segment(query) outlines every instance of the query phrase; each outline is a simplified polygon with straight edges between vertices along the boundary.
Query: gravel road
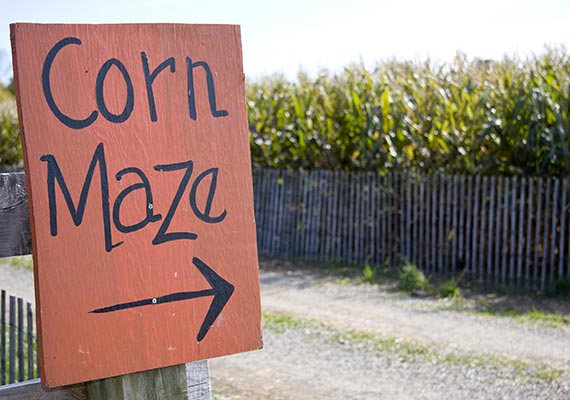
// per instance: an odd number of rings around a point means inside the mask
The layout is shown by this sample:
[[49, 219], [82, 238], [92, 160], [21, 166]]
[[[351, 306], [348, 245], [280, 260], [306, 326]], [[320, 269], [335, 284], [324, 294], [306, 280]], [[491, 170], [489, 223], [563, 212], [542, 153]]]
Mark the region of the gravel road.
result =
[[[470, 313], [442, 309], [440, 300], [414, 298], [384, 291], [373, 285], [348, 285], [301, 270], [283, 271], [265, 269], [262, 262], [261, 279], [263, 308], [266, 312], [323, 323], [324, 327], [314, 325], [284, 330], [264, 329], [265, 348], [261, 351], [210, 360], [213, 391], [222, 399], [564, 399], [570, 399], [570, 326], [547, 327], [534, 323], [522, 323], [509, 318], [487, 317]], [[402, 352], [390, 348], [380, 351], [368, 340], [347, 341], [339, 340], [339, 333], [353, 331], [380, 336], [395, 342], [414, 343], [441, 357], [402, 357]], [[538, 370], [557, 372], [551, 376], [539, 375]]]

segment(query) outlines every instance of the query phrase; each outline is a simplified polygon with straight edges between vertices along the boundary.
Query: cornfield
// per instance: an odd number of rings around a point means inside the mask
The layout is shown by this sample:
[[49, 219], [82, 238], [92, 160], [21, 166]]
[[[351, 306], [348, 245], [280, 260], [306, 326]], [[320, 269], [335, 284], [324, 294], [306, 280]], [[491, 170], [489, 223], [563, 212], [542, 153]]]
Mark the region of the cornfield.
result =
[[570, 172], [570, 137], [567, 133], [570, 128], [570, 58], [565, 49], [559, 47], [523, 60], [507, 56], [502, 61], [480, 60], [469, 61], [466, 56], [458, 54], [453, 63], [442, 64], [393, 61], [380, 63], [373, 71], [357, 64], [339, 73], [320, 72], [315, 78], [301, 72], [294, 83], [280, 76], [267, 77], [248, 83], [247, 94], [253, 166], [286, 169], [362, 170], [385, 172], [392, 169], [426, 173], [469, 174], [492, 174], [528, 176], [567, 176]]

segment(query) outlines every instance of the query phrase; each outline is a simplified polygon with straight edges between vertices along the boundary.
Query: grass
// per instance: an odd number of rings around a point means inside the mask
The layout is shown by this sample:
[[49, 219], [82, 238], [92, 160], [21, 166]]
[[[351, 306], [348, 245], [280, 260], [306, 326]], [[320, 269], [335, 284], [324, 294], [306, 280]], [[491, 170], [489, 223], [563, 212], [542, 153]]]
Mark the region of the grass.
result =
[[361, 280], [365, 283], [369, 283], [373, 284], [378, 282], [378, 268], [374, 267], [372, 267], [367, 263], [364, 267], [362, 272], [362, 276]]
[[16, 257], [11, 257], [7, 258], [9, 266], [10, 265], [11, 266], [19, 269], [23, 269], [29, 271], [33, 271], [33, 260], [31, 256], [14, 256]]
[[476, 314], [480, 314], [493, 317], [507, 317], [521, 323], [531, 322], [548, 327], [558, 327], [568, 325], [570, 325], [570, 315], [567, 315], [548, 313], [544, 311], [533, 308], [527, 311], [519, 311], [513, 308], [507, 307], [500, 307], [489, 306], [473, 310]]
[[541, 309], [536, 307], [541, 307], [540, 302], [534, 302], [537, 300], [526, 297], [523, 299], [511, 298], [507, 298], [501, 301], [491, 301], [487, 298], [481, 299], [469, 299], [461, 297], [452, 299], [452, 301], [436, 309], [442, 310], [473, 313], [472, 314], [495, 318], [508, 318], [514, 321], [522, 324], [527, 323], [531, 323], [550, 328], [562, 327], [570, 325], [570, 315], [562, 312]]
[[459, 288], [457, 282], [453, 279], [451, 279], [440, 284], [439, 289], [439, 293], [441, 297], [448, 298], [456, 298], [461, 297], [460, 289]]
[[402, 267], [399, 274], [399, 281], [397, 286], [398, 290], [409, 293], [415, 291], [431, 291], [431, 286], [427, 278], [422, 271], [418, 269], [415, 265], [407, 264]]
[[509, 377], [520, 378], [526, 378], [531, 377], [539, 381], [550, 382], [563, 376], [566, 372], [559, 369], [534, 365], [521, 361], [507, 359], [502, 357], [465, 353], [445, 352], [433, 347], [429, 347], [419, 343], [394, 337], [387, 337], [380, 334], [350, 329], [338, 329], [318, 321], [296, 318], [280, 313], [265, 311], [263, 313], [264, 328], [279, 333], [283, 333], [290, 329], [308, 328], [321, 331], [323, 337], [328, 338], [329, 344], [340, 344], [357, 348], [365, 347], [372, 349], [379, 355], [390, 354], [398, 356], [401, 360], [409, 362], [435, 362], [460, 367], [479, 367], [492, 368], [498, 372], [507, 371]]

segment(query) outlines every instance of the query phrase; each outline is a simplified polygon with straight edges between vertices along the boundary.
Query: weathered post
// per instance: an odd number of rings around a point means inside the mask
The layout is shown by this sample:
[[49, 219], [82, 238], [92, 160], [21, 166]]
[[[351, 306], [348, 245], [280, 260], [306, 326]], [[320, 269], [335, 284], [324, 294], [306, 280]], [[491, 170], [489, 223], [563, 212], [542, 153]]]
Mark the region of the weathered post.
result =
[[[262, 340], [252, 186], [239, 26], [158, 24], [96, 25], [57, 25], [15, 24], [11, 26], [19, 118], [23, 139], [34, 259], [41, 379], [44, 389], [78, 384], [89, 399], [183, 399], [210, 396], [206, 362], [186, 363], [261, 348]], [[0, 240], [0, 246], [15, 248], [30, 238], [24, 234], [20, 239]]]

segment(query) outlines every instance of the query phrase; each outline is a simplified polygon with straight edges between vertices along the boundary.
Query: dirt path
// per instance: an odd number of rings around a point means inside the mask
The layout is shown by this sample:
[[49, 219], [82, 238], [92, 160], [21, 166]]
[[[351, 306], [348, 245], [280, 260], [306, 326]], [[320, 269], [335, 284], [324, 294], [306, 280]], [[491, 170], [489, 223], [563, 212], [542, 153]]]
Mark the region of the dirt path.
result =
[[398, 294], [380, 292], [373, 285], [347, 286], [328, 281], [324, 282], [302, 272], [287, 275], [277, 272], [262, 271], [260, 278], [263, 290], [262, 304], [264, 309], [284, 313], [297, 317], [318, 320], [338, 328], [380, 333], [385, 336], [417, 341], [427, 345], [480, 354], [490, 354], [530, 362], [536, 362], [559, 368], [570, 368], [570, 326], [555, 328], [545, 328], [535, 324], [522, 324], [507, 318], [492, 318], [453, 311], [434, 310], [434, 299], [416, 299]]
[[35, 304], [33, 274], [31, 271], [23, 267], [16, 267], [9, 264], [9, 259], [0, 259], [0, 290], [3, 289], [7, 291], [8, 295], [12, 295], [17, 297], [21, 297], [26, 301]]
[[[378, 287], [363, 285], [358, 286], [344, 285], [305, 272], [261, 271], [263, 310], [294, 317], [325, 323], [329, 328], [323, 330], [303, 327], [279, 332], [265, 329], [265, 347], [262, 351], [210, 360], [213, 390], [223, 399], [444, 399], [570, 399], [568, 376], [570, 370], [570, 326], [550, 328], [531, 323], [520, 323], [508, 318], [491, 318], [458, 311], [445, 311], [434, 305], [434, 299], [417, 299], [397, 294], [379, 291]], [[407, 359], [397, 352], [379, 352], [369, 343], [347, 344], [334, 338], [334, 331], [342, 332], [349, 330], [371, 333], [398, 340], [414, 342], [440, 353], [501, 361], [500, 367], [483, 364], [457, 363]], [[556, 379], [541, 379], [532, 374], [534, 366], [563, 370], [563, 377]]]

